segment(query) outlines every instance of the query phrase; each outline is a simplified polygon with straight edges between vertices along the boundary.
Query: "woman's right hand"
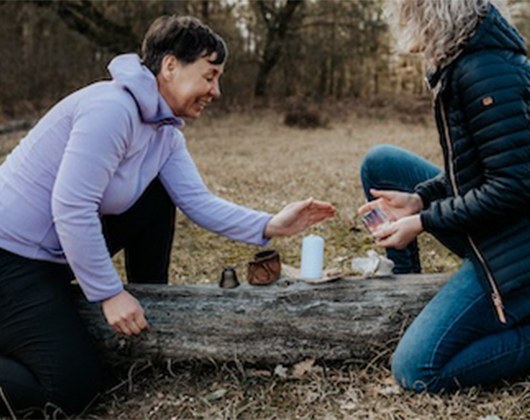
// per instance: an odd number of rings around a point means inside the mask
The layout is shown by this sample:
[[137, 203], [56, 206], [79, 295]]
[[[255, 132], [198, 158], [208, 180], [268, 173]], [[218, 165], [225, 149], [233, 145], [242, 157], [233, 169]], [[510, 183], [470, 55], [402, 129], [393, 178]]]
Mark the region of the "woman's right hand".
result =
[[364, 214], [378, 206], [380, 206], [390, 220], [395, 221], [407, 216], [413, 215], [419, 213], [423, 208], [423, 203], [420, 196], [415, 193], [411, 193], [389, 190], [379, 190], [371, 189], [370, 192], [376, 199], [361, 206], [358, 210], [358, 214]]
[[142, 330], [150, 328], [145, 318], [143, 309], [138, 300], [125, 290], [122, 291], [122, 292], [102, 302], [102, 306], [103, 312], [107, 320], [108, 324], [112, 326], [117, 333], [122, 333], [128, 336], [135, 334], [140, 334]]

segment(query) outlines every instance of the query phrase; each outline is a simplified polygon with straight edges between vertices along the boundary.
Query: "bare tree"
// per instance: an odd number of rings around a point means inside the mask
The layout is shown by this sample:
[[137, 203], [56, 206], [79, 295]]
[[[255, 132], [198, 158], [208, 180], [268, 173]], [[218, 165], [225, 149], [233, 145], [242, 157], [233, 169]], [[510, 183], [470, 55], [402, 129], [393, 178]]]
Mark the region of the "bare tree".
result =
[[210, 4], [209, 0], [202, 0], [201, 5], [201, 16], [202, 20], [206, 23], [208, 23], [209, 19], [209, 4]]
[[88, 0], [45, 0], [47, 1], [36, 2], [36, 6], [51, 8], [65, 23], [69, 28], [81, 34], [91, 41], [113, 53], [117, 53], [128, 52], [137, 50], [139, 41], [138, 36], [134, 33], [129, 25], [120, 25], [109, 19], [95, 7], [95, 3]]
[[281, 55], [292, 20], [296, 10], [303, 4], [303, 0], [288, 0], [283, 4], [278, 6], [276, 2], [261, 0], [257, 0], [256, 5], [260, 15], [266, 26], [266, 35], [265, 42], [259, 65], [258, 73], [256, 79], [254, 92], [255, 96], [265, 96], [267, 91], [267, 81], [272, 70], [279, 60]]

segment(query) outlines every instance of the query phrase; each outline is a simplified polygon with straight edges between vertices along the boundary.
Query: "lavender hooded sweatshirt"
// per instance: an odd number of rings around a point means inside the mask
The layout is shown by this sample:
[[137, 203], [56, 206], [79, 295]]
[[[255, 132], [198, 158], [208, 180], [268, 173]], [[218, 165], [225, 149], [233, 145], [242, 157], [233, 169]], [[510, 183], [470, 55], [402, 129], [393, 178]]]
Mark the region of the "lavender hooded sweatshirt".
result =
[[113, 80], [92, 84], [68, 96], [53, 107], [27, 135], [0, 166], [0, 248], [28, 258], [70, 264], [88, 301], [99, 301], [113, 296], [123, 290], [123, 285], [113, 265], [102, 232], [100, 216], [123, 213], [135, 203], [152, 180], [158, 175], [175, 205], [198, 225], [232, 239], [252, 244], [264, 245], [263, 231], [272, 215], [242, 207], [218, 198], [206, 188], [186, 147], [185, 139], [179, 129], [184, 124], [172, 112], [158, 91], [155, 77], [142, 63], [136, 54], [117, 56], [108, 67]]

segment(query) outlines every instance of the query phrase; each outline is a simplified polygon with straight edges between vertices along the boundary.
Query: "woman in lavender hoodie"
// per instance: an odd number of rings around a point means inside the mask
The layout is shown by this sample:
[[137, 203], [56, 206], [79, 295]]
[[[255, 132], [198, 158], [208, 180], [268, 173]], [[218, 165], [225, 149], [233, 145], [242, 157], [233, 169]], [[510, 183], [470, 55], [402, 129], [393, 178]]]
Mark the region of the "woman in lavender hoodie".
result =
[[111, 260], [112, 254], [124, 248], [128, 282], [166, 283], [176, 206], [200, 226], [230, 238], [252, 244], [265, 245], [269, 238], [294, 234], [335, 214], [331, 204], [310, 199], [290, 204], [275, 216], [245, 208], [218, 198], [205, 187], [189, 154], [181, 130], [183, 118], [197, 118], [209, 103], [220, 96], [219, 82], [226, 58], [226, 46], [220, 37], [195, 18], [173, 16], [156, 19], [146, 34], [142, 47], [143, 59], [133, 54], [118, 56], [108, 65], [113, 80], [93, 84], [68, 96], [50, 110], [11, 153], [0, 168], [0, 405], [3, 414], [53, 403], [69, 413], [78, 412], [96, 395], [101, 385], [98, 362], [85, 327], [79, 318], [69, 291], [69, 282], [75, 277], [89, 301], [100, 302], [107, 321], [119, 334], [138, 334], [148, 327], [141, 304], [125, 290]]

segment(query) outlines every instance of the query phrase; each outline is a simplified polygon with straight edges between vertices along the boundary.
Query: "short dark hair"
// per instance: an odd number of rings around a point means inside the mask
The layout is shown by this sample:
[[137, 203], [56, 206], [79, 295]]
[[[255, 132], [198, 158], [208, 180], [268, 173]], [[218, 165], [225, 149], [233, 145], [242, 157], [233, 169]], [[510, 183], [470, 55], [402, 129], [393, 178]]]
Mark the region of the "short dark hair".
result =
[[142, 42], [142, 61], [156, 76], [160, 71], [162, 59], [167, 55], [172, 55], [182, 62], [191, 63], [202, 57], [206, 57], [217, 52], [216, 58], [211, 64], [221, 64], [225, 62], [228, 53], [226, 45], [223, 39], [198, 19], [190, 16], [180, 16], [173, 15], [158, 17], [150, 26]]

